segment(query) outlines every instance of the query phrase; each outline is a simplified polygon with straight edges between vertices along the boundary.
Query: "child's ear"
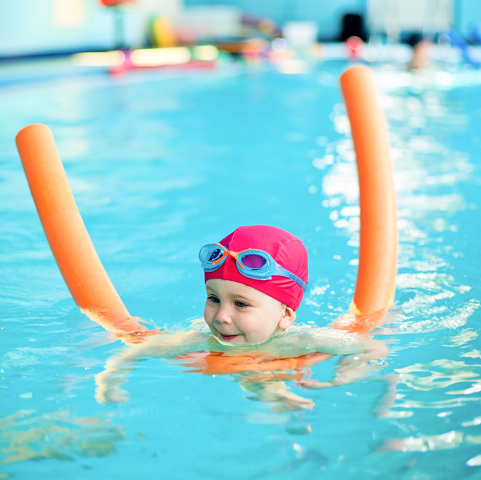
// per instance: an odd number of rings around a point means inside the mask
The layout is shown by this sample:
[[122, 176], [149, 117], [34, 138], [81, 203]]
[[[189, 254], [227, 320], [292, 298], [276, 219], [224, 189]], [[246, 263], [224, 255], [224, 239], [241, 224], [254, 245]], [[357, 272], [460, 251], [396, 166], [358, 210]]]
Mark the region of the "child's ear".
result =
[[296, 313], [292, 308], [282, 304], [282, 306], [284, 310], [284, 314], [279, 323], [277, 326], [283, 330], [287, 329], [295, 320], [296, 318]]

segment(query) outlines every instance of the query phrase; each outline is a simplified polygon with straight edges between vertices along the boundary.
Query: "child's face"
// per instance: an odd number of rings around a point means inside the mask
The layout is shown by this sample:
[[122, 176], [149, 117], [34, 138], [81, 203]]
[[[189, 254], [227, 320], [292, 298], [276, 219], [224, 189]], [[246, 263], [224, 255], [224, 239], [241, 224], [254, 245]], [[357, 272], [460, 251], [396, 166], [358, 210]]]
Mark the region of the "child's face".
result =
[[249, 286], [227, 280], [211, 279], [206, 282], [207, 298], [204, 313], [204, 318], [210, 329], [213, 336], [222, 341], [232, 343], [262, 343], [268, 340], [274, 333], [282, 331], [289, 327], [296, 317], [296, 313], [290, 308], [273, 298]]

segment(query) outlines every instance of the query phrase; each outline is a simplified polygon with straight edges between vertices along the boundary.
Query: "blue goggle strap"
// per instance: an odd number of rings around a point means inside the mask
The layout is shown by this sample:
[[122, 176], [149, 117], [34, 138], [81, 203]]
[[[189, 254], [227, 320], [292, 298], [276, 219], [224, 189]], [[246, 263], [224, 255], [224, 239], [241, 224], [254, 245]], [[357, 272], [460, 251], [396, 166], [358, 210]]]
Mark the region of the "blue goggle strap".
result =
[[[284, 276], [294, 281], [306, 291], [308, 284], [299, 277], [293, 273], [283, 267], [276, 262], [271, 255], [264, 251], [255, 249], [251, 254], [255, 254], [263, 256], [274, 266], [274, 272], [271, 273], [271, 279], [273, 275]], [[255, 280], [255, 273], [249, 268], [249, 273]], [[245, 271], [243, 271], [237, 266], [239, 272], [247, 276]], [[245, 251], [245, 255], [249, 255], [249, 251]], [[265, 270], [266, 272], [267, 268], [262, 269], [258, 270]], [[242, 257], [240, 260], [242, 261]]]
[[286, 277], [294, 281], [306, 291], [306, 290], [308, 286], [309, 285], [296, 275], [279, 265], [280, 264], [275, 263], [276, 271], [275, 269], [274, 275], [277, 275]]

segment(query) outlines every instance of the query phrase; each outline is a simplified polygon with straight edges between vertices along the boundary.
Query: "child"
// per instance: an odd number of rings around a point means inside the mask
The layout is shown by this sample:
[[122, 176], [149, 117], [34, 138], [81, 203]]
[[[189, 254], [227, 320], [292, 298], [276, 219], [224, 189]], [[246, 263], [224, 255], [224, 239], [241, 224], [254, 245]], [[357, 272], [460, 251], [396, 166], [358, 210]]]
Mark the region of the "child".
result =
[[[194, 322], [192, 330], [163, 335], [142, 336], [142, 342], [138, 343], [139, 337], [128, 334], [120, 337], [127, 343], [136, 345], [109, 360], [103, 372], [97, 375], [97, 400], [102, 403], [124, 401], [128, 398], [119, 387], [126, 380], [125, 375], [144, 357], [162, 357], [187, 367], [188, 371], [210, 375], [234, 375], [243, 389], [253, 393], [258, 400], [273, 402], [277, 410], [314, 408], [313, 402], [290, 392], [284, 382], [290, 380], [305, 388], [324, 388], [352, 383], [380, 367], [378, 361], [371, 365], [371, 361], [386, 354], [387, 350], [383, 343], [373, 339], [345, 333], [328, 327], [318, 328], [293, 327], [287, 332], [296, 318], [296, 311], [300, 304], [308, 281], [308, 263], [307, 252], [300, 239], [283, 230], [269, 225], [241, 226], [218, 243], [208, 244], [201, 248], [199, 258], [204, 272], [207, 296], [203, 319], [211, 332], [210, 336], [198, 321]], [[310, 379], [309, 367], [341, 354], [334, 381], [326, 382]]]
[[300, 304], [308, 282], [308, 265], [307, 252], [301, 241], [286, 231], [270, 226], [257, 225], [240, 227], [226, 237], [218, 244], [205, 245], [200, 251], [199, 257], [203, 269], [206, 283], [207, 297], [204, 313], [204, 318], [215, 338], [221, 342], [239, 343], [264, 343], [272, 337], [285, 331], [296, 319], [296, 311]]

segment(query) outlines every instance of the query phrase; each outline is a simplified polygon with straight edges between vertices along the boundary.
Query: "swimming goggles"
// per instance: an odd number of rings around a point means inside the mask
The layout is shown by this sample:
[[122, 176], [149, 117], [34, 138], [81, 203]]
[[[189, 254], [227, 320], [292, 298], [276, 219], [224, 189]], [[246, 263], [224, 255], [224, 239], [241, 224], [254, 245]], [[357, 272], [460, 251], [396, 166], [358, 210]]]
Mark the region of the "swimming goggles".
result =
[[233, 257], [236, 261], [237, 270], [245, 277], [257, 280], [271, 280], [273, 275], [286, 277], [294, 281], [305, 290], [307, 289], [307, 283], [293, 273], [284, 268], [275, 262], [271, 255], [264, 251], [256, 249], [250, 249], [239, 252], [232, 252], [220, 244], [216, 243], [204, 245], [199, 252], [199, 258], [202, 267], [205, 272], [213, 272], [223, 265], [228, 256]]

